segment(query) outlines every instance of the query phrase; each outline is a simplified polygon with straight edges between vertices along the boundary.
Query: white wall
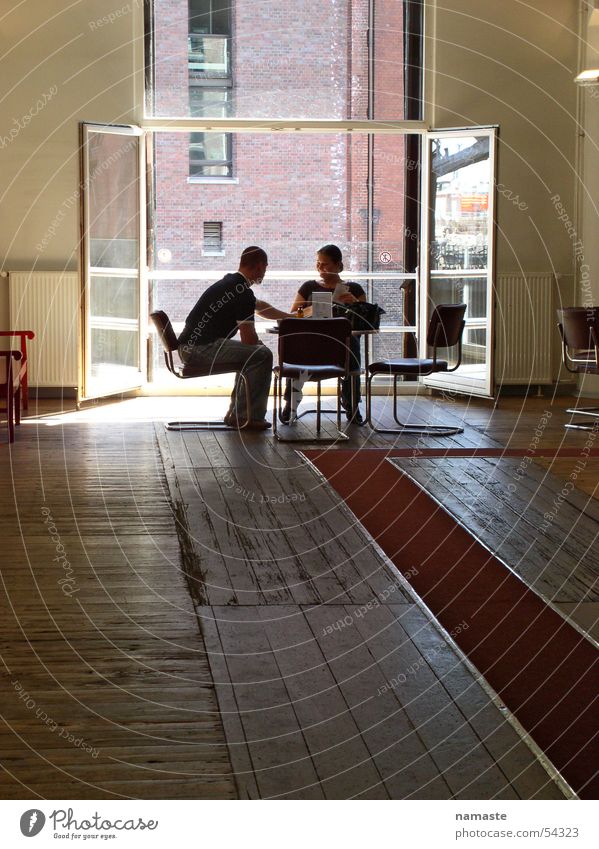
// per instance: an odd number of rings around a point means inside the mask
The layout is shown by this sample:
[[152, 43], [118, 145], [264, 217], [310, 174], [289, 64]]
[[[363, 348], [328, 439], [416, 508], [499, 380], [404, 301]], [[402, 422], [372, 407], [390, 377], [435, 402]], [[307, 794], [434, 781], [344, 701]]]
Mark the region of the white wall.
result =
[[[79, 233], [79, 208], [72, 200], [79, 183], [78, 122], [139, 123], [142, 79], [135, 68], [143, 65], [143, 25], [141, 0], [124, 0], [115, 4], [100, 0], [77, 2], [54, 0], [30, 0], [16, 5], [12, 0], [0, 0], [0, 77], [3, 86], [0, 96], [0, 269], [5, 270], [39, 268], [44, 270], [76, 269]], [[0, 327], [8, 326], [7, 279], [0, 279]], [[54, 222], [56, 231], [41, 254], [36, 248]], [[122, 13], [111, 23], [100, 19], [117, 9]]]
[[[549, 198], [557, 194], [575, 218], [576, 88], [572, 81], [577, 71], [577, 0], [500, 0], [440, 0], [429, 5], [427, 50], [434, 66], [427, 85], [428, 120], [435, 127], [457, 127], [481, 124], [500, 124], [498, 182], [501, 192], [498, 196], [498, 272], [553, 270], [571, 276], [573, 269], [572, 243]], [[527, 206], [525, 210], [506, 196], [510, 193]]]
[[[571, 241], [550, 197], [557, 195], [575, 221], [576, 89], [571, 81], [577, 70], [577, 0], [445, 0], [438, 2], [427, 2], [427, 58], [433, 69], [427, 83], [427, 120], [439, 127], [499, 123], [501, 132], [498, 182], [528, 207], [523, 211], [503, 195], [499, 197], [498, 271], [553, 271], [564, 276], [565, 293], [574, 267]], [[83, 120], [116, 123], [138, 123], [141, 119], [143, 47], [143, 0], [79, 0], [32, 0], [16, 5], [10, 0], [0, 0], [0, 76], [5, 94], [0, 103], [0, 268], [6, 270], [36, 267], [48, 269], [76, 268], [79, 232], [77, 203], [68, 204], [78, 186], [78, 122]], [[587, 248], [592, 269], [599, 268], [599, 240], [594, 235], [595, 210], [584, 218]], [[599, 150], [595, 142], [587, 156], [587, 187], [591, 206], [599, 200], [595, 187]], [[7, 280], [0, 279], [0, 327], [8, 324]], [[592, 137], [599, 140], [599, 98], [587, 112]], [[59, 216], [57, 231], [41, 254], [36, 248]], [[35, 115], [37, 101], [55, 90], [49, 102]], [[102, 21], [102, 17], [119, 10], [121, 14], [112, 22]]]
[[[584, 136], [580, 199], [580, 211], [581, 215], [580, 228], [583, 251], [583, 255], [578, 264], [578, 304], [586, 306], [599, 304], [599, 132], [599, 86], [581, 89]], [[582, 32], [584, 41], [583, 61], [586, 67], [599, 68], [599, 23], [589, 27], [590, 19], [587, 12], [583, 18]], [[599, 397], [599, 377], [587, 377], [579, 384], [582, 394]], [[595, 13], [595, 21], [599, 13]]]

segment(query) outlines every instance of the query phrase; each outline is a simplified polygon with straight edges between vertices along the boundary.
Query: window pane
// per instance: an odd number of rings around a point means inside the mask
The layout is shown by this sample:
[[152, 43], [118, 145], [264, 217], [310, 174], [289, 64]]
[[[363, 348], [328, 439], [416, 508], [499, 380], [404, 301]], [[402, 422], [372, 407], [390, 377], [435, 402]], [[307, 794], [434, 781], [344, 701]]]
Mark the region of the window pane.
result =
[[[364, 135], [311, 133], [303, 135], [248, 133], [234, 134], [235, 183], [196, 184], [188, 181], [191, 140], [194, 168], [204, 166], [204, 175], [226, 176], [226, 163], [229, 159], [225, 133], [158, 133], [155, 138], [155, 255], [167, 249], [171, 260], [159, 268], [228, 271], [246, 244], [263, 244], [271, 257], [270, 268], [315, 273], [315, 253], [318, 247], [331, 242], [338, 244], [344, 253], [345, 275], [369, 271], [368, 182], [368, 137]], [[404, 137], [390, 137], [385, 143], [386, 156], [378, 158], [373, 200], [378, 216], [374, 229], [376, 251], [371, 270], [391, 274], [404, 272], [403, 206], [405, 178], [403, 166]], [[225, 257], [220, 261], [202, 256], [198, 230], [204, 221], [223, 221]], [[385, 248], [391, 255], [391, 262], [383, 262]], [[379, 137], [374, 136], [374, 150], [379, 149]]]
[[91, 133], [89, 143], [89, 182], [88, 186], [89, 214], [90, 262], [92, 267], [118, 268], [136, 268], [138, 264], [138, 244], [137, 237], [139, 225], [138, 210], [138, 140], [134, 137], [101, 133]]
[[[211, 0], [188, 0], [189, 6], [189, 23], [191, 32], [206, 33], [210, 33], [210, 22]], [[160, 4], [156, 4], [157, 8], [160, 8]]]
[[216, 34], [230, 34], [231, 32], [230, 14], [231, 0], [213, 0], [212, 23], [212, 32]]
[[[159, 133], [156, 138], [156, 200], [154, 236], [155, 270], [181, 272], [181, 281], [155, 281], [156, 293], [165, 311], [182, 323], [203, 289], [225, 273], [236, 269], [241, 251], [247, 244], [262, 244], [269, 254], [269, 272], [258, 295], [284, 311], [290, 308], [301, 282], [317, 279], [316, 250], [327, 243], [336, 243], [343, 252], [345, 280], [352, 281], [356, 273], [369, 298], [380, 304], [387, 312], [383, 317], [383, 327], [411, 325], [406, 311], [407, 285], [413, 298], [413, 285], [397, 276], [404, 272], [405, 139], [401, 137], [373, 137], [373, 150], [385, 153], [377, 156], [373, 200], [377, 216], [373, 225], [376, 254], [371, 258], [368, 221], [369, 191], [366, 177], [369, 155], [368, 136], [361, 135], [309, 133], [299, 138], [290, 134], [235, 133], [235, 183], [187, 182], [188, 135]], [[209, 153], [216, 157], [225, 156], [221, 134], [191, 134], [198, 158]], [[204, 245], [204, 223], [221, 222], [223, 256], [207, 255]], [[401, 353], [403, 336], [382, 333], [375, 343]], [[225, 176], [224, 166], [211, 166], [198, 160], [198, 174], [205, 176]], [[185, 269], [205, 273], [203, 280], [185, 280]], [[369, 275], [369, 270], [385, 276], [374, 281]], [[383, 255], [386, 248], [391, 255], [390, 261]]]
[[230, 147], [230, 140], [228, 134], [214, 133], [192, 133], [189, 137], [190, 141], [189, 150], [189, 176], [231, 176]]
[[[185, 94], [191, 76], [199, 74], [208, 78], [221, 75], [229, 78], [233, 86], [234, 117], [243, 118], [284, 118], [367, 119], [369, 115], [369, 68], [368, 39], [370, 0], [355, 0], [351, 3], [324, 3], [320, 0], [307, 0], [289, 5], [286, 14], [275, 1], [256, 3], [227, 0], [154, 0], [155, 89], [152, 101], [156, 116], [187, 116], [189, 108]], [[402, 120], [405, 116], [404, 63], [404, 2], [400, 0], [374, 0], [374, 20], [372, 24], [375, 33], [373, 110], [369, 117]]]
[[430, 284], [430, 293], [429, 314], [437, 304], [466, 303], [467, 307], [465, 316], [466, 324], [463, 339], [463, 350], [461, 374], [466, 374], [470, 377], [483, 379], [487, 355], [487, 333], [486, 329], [487, 319], [487, 300], [488, 282], [486, 277], [478, 278], [455, 278], [433, 277]]
[[432, 141], [431, 197], [431, 269], [438, 270], [486, 269], [488, 262], [488, 206], [490, 186], [489, 181], [489, 137], [440, 138]]
[[190, 107], [190, 116], [195, 117], [224, 118], [229, 116], [231, 103], [230, 96], [230, 90], [225, 88], [208, 87], [200, 86], [193, 86], [189, 89]]

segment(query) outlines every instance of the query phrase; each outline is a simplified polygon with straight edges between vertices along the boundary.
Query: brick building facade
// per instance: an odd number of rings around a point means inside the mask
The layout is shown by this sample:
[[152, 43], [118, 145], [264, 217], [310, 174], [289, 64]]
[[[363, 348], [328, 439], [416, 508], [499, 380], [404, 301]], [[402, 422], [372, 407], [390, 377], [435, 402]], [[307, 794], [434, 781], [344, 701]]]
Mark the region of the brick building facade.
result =
[[[230, 137], [231, 171], [224, 176], [190, 174], [190, 135], [164, 132], [155, 136], [154, 265], [155, 270], [196, 269], [210, 273], [212, 280], [235, 268], [241, 248], [252, 242], [266, 247], [270, 261], [269, 277], [263, 286], [263, 298], [288, 309], [299, 282], [277, 278], [276, 271], [306, 272], [306, 278], [313, 276], [316, 248], [329, 241], [338, 244], [344, 252], [346, 274], [368, 271], [368, 142], [366, 134], [235, 133]], [[329, 2], [232, 0], [228, 19], [227, 58], [223, 63], [223, 17], [218, 17], [215, 36], [210, 31], [212, 14], [219, 16], [223, 0], [154, 0], [155, 78], [153, 109], [156, 116], [190, 116], [190, 102], [205, 104], [195, 116], [263, 119], [290, 118], [351, 120], [368, 118], [368, 0], [333, 0]], [[376, 136], [371, 155], [373, 187], [373, 270], [403, 271], [404, 229], [405, 139], [400, 136]], [[374, 118], [403, 119], [403, 0], [377, 0], [375, 26]], [[153, 283], [152, 306], [165, 309], [176, 323], [182, 321], [208, 281], [177, 280]], [[402, 291], [396, 281], [378, 284], [373, 295], [384, 305], [393, 324], [401, 320]], [[191, 65], [190, 6], [195, 8], [200, 31], [192, 45], [213, 60]], [[205, 222], [210, 233], [222, 233], [222, 251], [206, 250]], [[391, 254], [391, 262], [383, 265], [378, 259], [383, 250]]]

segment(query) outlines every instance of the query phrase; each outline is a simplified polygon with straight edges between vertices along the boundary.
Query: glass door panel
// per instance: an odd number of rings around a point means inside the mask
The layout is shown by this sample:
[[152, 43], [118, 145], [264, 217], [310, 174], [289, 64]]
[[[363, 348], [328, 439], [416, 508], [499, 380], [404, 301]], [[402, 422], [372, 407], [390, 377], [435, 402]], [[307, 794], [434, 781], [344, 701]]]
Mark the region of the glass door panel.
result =
[[494, 183], [496, 130], [474, 128], [428, 134], [425, 151], [424, 170], [423, 212], [422, 226], [424, 251], [421, 260], [421, 278], [422, 304], [420, 334], [421, 356], [426, 356], [426, 328], [432, 311], [437, 304], [467, 303], [462, 362], [456, 372], [435, 374], [423, 380], [428, 386], [490, 397], [493, 392], [492, 342], [494, 261]]
[[82, 150], [83, 158], [83, 288], [84, 319], [83, 368], [83, 398], [92, 398], [118, 393], [141, 386], [146, 381], [145, 344], [145, 308], [140, 308], [145, 302], [143, 287], [145, 260], [141, 260], [140, 246], [146, 242], [143, 236], [143, 193], [144, 185], [142, 165], [143, 136], [139, 128], [100, 126], [85, 124], [83, 128]]

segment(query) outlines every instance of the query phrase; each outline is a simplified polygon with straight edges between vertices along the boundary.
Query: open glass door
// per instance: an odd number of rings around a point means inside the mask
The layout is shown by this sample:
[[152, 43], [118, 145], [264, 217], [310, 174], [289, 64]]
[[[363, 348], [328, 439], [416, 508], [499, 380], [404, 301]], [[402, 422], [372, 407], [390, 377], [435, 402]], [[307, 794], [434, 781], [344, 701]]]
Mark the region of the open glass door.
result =
[[469, 129], [433, 132], [426, 136], [423, 163], [422, 245], [421, 272], [420, 356], [426, 356], [426, 330], [432, 309], [439, 303], [467, 303], [462, 363], [456, 371], [448, 374], [438, 373], [424, 379], [425, 384], [431, 387], [489, 397], [493, 395], [493, 302], [495, 269], [494, 250], [494, 200], [496, 141], [496, 129], [474, 127]]
[[146, 381], [146, 309], [146, 305], [145, 216], [145, 182], [143, 133], [140, 128], [82, 124], [82, 278], [83, 338], [81, 396], [88, 399], [119, 393], [139, 387]]

